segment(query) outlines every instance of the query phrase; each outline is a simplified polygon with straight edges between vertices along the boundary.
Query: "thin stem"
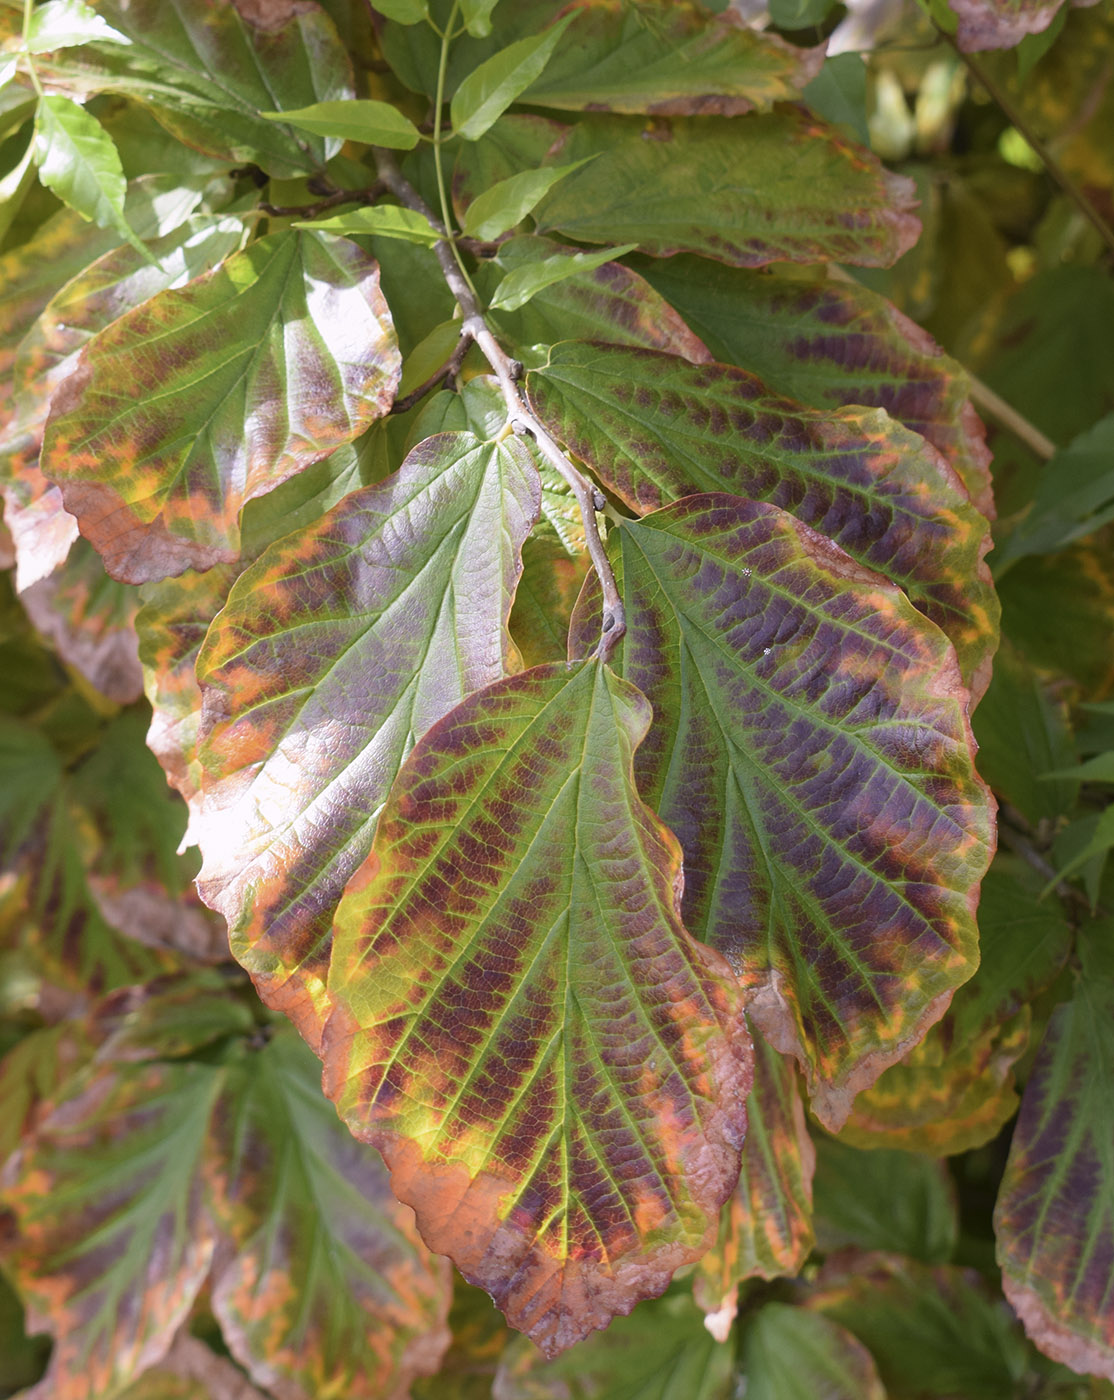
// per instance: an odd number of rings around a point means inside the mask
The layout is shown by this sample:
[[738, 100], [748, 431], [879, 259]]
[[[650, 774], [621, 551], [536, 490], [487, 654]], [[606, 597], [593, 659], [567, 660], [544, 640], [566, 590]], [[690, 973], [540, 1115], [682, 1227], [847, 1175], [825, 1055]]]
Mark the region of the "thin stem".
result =
[[513, 433], [532, 439], [538, 450], [569, 486], [577, 501], [584, 526], [590, 559], [600, 581], [603, 598], [601, 636], [596, 655], [606, 661], [625, 632], [625, 616], [621, 596], [596, 523], [597, 491], [570, 460], [529, 407], [519, 388], [513, 364], [486, 324], [477, 296], [463, 271], [446, 230], [399, 169], [390, 150], [374, 149], [380, 179], [402, 204], [423, 214], [443, 237], [434, 247], [441, 271], [462, 313], [461, 334], [469, 336], [479, 346], [499, 382]]
[[1114, 231], [1102, 216], [1100, 212], [1063, 168], [1006, 93], [990, 75], [978, 59], [960, 49], [954, 37], [941, 30], [944, 37], [957, 53], [970, 72], [1039, 157], [1048, 173], [1096, 230], [1110, 251], [1114, 254]]
[[1012, 433], [1043, 460], [1047, 461], [1057, 453], [1058, 447], [1033, 424], [968, 370], [971, 401], [982, 411]]
[[440, 383], [457, 375], [473, 342], [469, 334], [462, 333], [449, 359], [417, 388], [403, 398], [396, 399], [389, 412], [393, 414], [404, 413], [415, 405]]
[[385, 192], [386, 187], [380, 180], [370, 186], [359, 190], [336, 190], [314, 203], [303, 205], [276, 205], [263, 201], [258, 207], [264, 213], [273, 217], [289, 217], [312, 218], [336, 206], [351, 203], [357, 203], [363, 205], [373, 204], [378, 197]]
[[441, 212], [441, 224], [460, 273], [476, 297], [475, 289], [461, 259], [455, 243], [446, 182], [444, 178], [442, 159], [442, 128], [448, 58], [458, 10], [458, 0], [454, 0], [446, 25], [441, 44], [435, 101], [434, 126], [432, 135], [435, 169]]

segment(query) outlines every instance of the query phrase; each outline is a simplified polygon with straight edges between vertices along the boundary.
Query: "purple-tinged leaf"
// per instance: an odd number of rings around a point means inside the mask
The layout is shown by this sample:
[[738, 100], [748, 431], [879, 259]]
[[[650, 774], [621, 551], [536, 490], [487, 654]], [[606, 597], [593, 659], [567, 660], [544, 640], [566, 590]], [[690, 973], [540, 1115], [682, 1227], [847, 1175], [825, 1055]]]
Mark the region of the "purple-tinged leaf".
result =
[[975, 967], [977, 943], [974, 910], [993, 842], [993, 799], [975, 773], [965, 695], [947, 639], [913, 610], [902, 594], [783, 511], [719, 494], [690, 498], [617, 530], [628, 631], [622, 648], [621, 671], [648, 696], [658, 721], [636, 760], [640, 788], [677, 835], [685, 854], [684, 916], [689, 929], [727, 956], [752, 994], [748, 1013], [774, 1047], [802, 1061], [816, 1115], [834, 1129], [846, 1121], [854, 1096], [919, 1041]]
[[222, 1073], [205, 1064], [148, 1062], [81, 1075], [27, 1142], [9, 1161], [0, 1180], [0, 1201], [15, 1218], [14, 1238], [2, 1250], [5, 1266], [27, 1303], [32, 1328], [50, 1331], [56, 1339], [47, 1376], [27, 1394], [29, 1400], [96, 1400], [115, 1391], [164, 1355], [178, 1327], [185, 1321], [210, 1267], [217, 1233], [203, 1201], [198, 1170], [209, 1116], [221, 1085]]
[[707, 1315], [706, 1325], [718, 1339], [725, 1342], [737, 1310], [738, 1285], [753, 1277], [768, 1279], [798, 1274], [813, 1246], [812, 1183], [815, 1153], [806, 1125], [795, 1062], [773, 1050], [759, 1033], [754, 1033], [755, 1064], [753, 1089], [747, 1101], [747, 1131], [739, 1183], [722, 1212], [718, 1242], [698, 1263], [693, 1285], [697, 1302]]
[[1114, 958], [1111, 954], [1114, 927], [1109, 920], [1089, 928], [1082, 946], [1083, 969], [1071, 1001], [1055, 1010], [1028, 1080], [995, 1211], [995, 1233], [1005, 1292], [1033, 1342], [1046, 1354], [1078, 1371], [1114, 1380]]
[[369, 860], [352, 880], [338, 909], [329, 986], [335, 1004], [324, 1036], [325, 1085], [354, 1134], [378, 1145], [392, 1170], [392, 1189], [415, 1210], [424, 1240], [490, 1293], [509, 1321], [552, 1356], [664, 1288], [677, 1268], [700, 1257], [715, 1237], [719, 1210], [737, 1180], [751, 1078], [750, 1047], [736, 984], [722, 958], [688, 937], [677, 912], [681, 851], [636, 791], [631, 759], [652, 718], [644, 697], [600, 663], [538, 666], [468, 697], [418, 741], [391, 791]]
[[228, 161], [255, 163], [277, 178], [311, 173], [322, 167], [341, 145], [266, 119], [259, 114], [355, 97], [350, 62], [332, 22], [320, 5], [302, 0], [276, 8], [245, 0], [98, 0], [98, 13], [132, 43], [64, 50], [35, 65], [55, 89], [81, 98], [110, 91], [142, 103], [177, 138], [203, 152]]
[[237, 559], [240, 507], [356, 437], [390, 406], [401, 364], [388, 309], [378, 287], [377, 265], [347, 240], [287, 231], [263, 239], [182, 288], [164, 291], [121, 317], [87, 344], [77, 366], [54, 395], [41, 462], [113, 576], [125, 582], [145, 582]]
[[723, 491], [782, 507], [828, 537], [860, 563], [900, 585], [917, 608], [939, 625], [955, 645], [967, 683], [985, 681], [988, 656], [997, 641], [998, 607], [983, 556], [990, 546], [989, 528], [950, 467], [931, 446], [877, 409], [812, 410], [772, 394], [756, 376], [728, 365], [696, 365], [654, 352], [572, 342], [553, 347], [547, 365], [528, 376], [529, 398], [547, 427], [609, 487], [640, 514], [699, 491]]
[[984, 428], [969, 400], [970, 380], [967, 372], [886, 298], [853, 282], [809, 280], [710, 265], [706, 260], [684, 256], [668, 260], [640, 260], [639, 271], [679, 312], [717, 358], [757, 374], [772, 390], [817, 409], [858, 405], [881, 408], [936, 447], [954, 468], [980, 512], [991, 519], [994, 513]]
[[498, 445], [458, 432], [429, 438], [412, 452], [394, 478], [350, 495], [321, 519], [273, 545], [237, 582], [198, 659], [197, 672], [205, 696], [201, 756], [205, 772], [203, 813], [193, 830], [206, 858], [199, 884], [206, 902], [227, 917], [234, 953], [252, 975], [265, 1000], [290, 1014], [312, 1045], [328, 1005], [325, 985], [332, 914], [346, 883], [369, 851], [378, 812], [407, 751], [432, 723], [470, 692], [500, 677], [508, 667], [511, 644], [506, 623], [521, 567], [520, 550], [538, 511], [540, 486], [529, 450], [512, 438]]
[[1038, 34], [1046, 30], [1064, 4], [1064, 0], [947, 0], [947, 5], [957, 19], [956, 42], [962, 52], [1012, 48], [1021, 42], [1027, 35]]
[[584, 243], [635, 243], [645, 252], [660, 257], [688, 251], [734, 266], [755, 267], [776, 261], [838, 261], [867, 266], [889, 266], [916, 241], [921, 225], [912, 213], [913, 183], [885, 171], [874, 156], [801, 108], [735, 118], [659, 118], [649, 131], [641, 118], [589, 118], [573, 127], [548, 151], [545, 162], [558, 164], [597, 156], [557, 185], [533, 212], [539, 233], [559, 232]]
[[319, 1063], [294, 1035], [278, 1033], [260, 1052], [244, 1056], [230, 1074], [229, 1090], [216, 1115], [216, 1136], [223, 1160], [214, 1177], [219, 1213], [237, 1244], [236, 1256], [216, 1272], [211, 1303], [230, 1351], [257, 1383], [282, 1400], [313, 1400], [330, 1392], [356, 1400], [404, 1400], [415, 1377], [435, 1372], [450, 1338], [445, 1323], [452, 1292], [449, 1262], [429, 1253], [418, 1236], [412, 1212], [391, 1195], [388, 1173], [376, 1151], [352, 1138], [321, 1091]]

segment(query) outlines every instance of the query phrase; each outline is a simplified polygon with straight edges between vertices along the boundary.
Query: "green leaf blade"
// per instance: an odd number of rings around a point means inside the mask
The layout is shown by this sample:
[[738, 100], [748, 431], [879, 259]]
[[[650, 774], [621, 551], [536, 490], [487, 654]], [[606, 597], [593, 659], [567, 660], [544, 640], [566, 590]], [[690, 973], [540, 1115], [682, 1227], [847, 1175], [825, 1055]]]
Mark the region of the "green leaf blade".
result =
[[567, 165], [520, 172], [496, 183], [480, 195], [469, 205], [463, 221], [462, 232], [468, 236], [486, 240], [498, 238], [525, 218], [552, 187], [583, 162], [575, 162]]
[[320, 102], [307, 107], [274, 112], [260, 112], [261, 116], [276, 122], [284, 122], [310, 134], [403, 150], [414, 149], [420, 138], [418, 130], [408, 118], [390, 103], [366, 99]]
[[559, 282], [594, 270], [632, 251], [638, 245], [626, 244], [591, 253], [557, 254], [537, 262], [524, 264], [509, 271], [498, 286], [492, 299], [491, 310], [512, 312], [520, 309], [538, 293]]
[[330, 986], [336, 1003], [325, 1034], [326, 1089], [355, 1133], [379, 1146], [391, 1166], [393, 1190], [415, 1209], [426, 1243], [452, 1257], [466, 1277], [489, 1291], [508, 1318], [550, 1357], [666, 1285], [675, 1268], [706, 1250], [738, 1169], [751, 1054], [733, 980], [724, 965], [687, 936], [675, 908], [680, 851], [637, 795], [630, 760], [651, 719], [645, 699], [599, 664], [538, 666], [469, 697], [419, 741], [392, 791], [370, 860], [350, 885], [338, 912]]
[[110, 138], [94, 117], [69, 98], [57, 95], [46, 95], [40, 101], [37, 111], [34, 144], [40, 179], [62, 200], [85, 218], [103, 227], [112, 228], [129, 240], [134, 238], [124, 218], [124, 197], [126, 186], [118, 154]]
[[453, 96], [450, 107], [453, 132], [467, 142], [478, 140], [542, 73], [562, 35], [576, 16], [575, 12], [566, 16], [544, 32], [512, 43], [482, 63], [462, 81]]

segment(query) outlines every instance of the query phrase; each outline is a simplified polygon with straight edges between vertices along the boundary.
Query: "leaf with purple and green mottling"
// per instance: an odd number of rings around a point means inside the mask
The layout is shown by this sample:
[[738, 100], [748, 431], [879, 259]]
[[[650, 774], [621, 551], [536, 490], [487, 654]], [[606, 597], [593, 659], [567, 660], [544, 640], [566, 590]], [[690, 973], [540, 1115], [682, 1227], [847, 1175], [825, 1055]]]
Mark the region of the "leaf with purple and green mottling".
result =
[[445, 1324], [452, 1293], [449, 1262], [429, 1253], [418, 1236], [412, 1212], [393, 1197], [386, 1169], [376, 1151], [352, 1138], [321, 1091], [320, 1064], [294, 1034], [279, 1031], [259, 1052], [246, 1051], [229, 1070], [229, 1088], [217, 1111], [214, 1132], [222, 1160], [213, 1177], [219, 1218], [236, 1243], [235, 1256], [215, 1273], [211, 1305], [230, 1351], [257, 1383], [285, 1400], [314, 1400], [328, 1393], [356, 1400], [402, 1400], [416, 1376], [435, 1372], [450, 1338]]
[[265, 1000], [290, 1014], [311, 1044], [316, 1044], [329, 999], [325, 987], [332, 913], [348, 879], [365, 858], [386, 792], [415, 739], [465, 695], [505, 674], [511, 655], [507, 619], [521, 568], [521, 547], [539, 511], [540, 484], [529, 450], [515, 439], [486, 444], [469, 432], [427, 438], [386, 482], [352, 493], [319, 520], [277, 542], [237, 580], [196, 664], [204, 698], [201, 738], [204, 799], [192, 832], [206, 858], [199, 885], [206, 902], [227, 917], [234, 953], [251, 974]]
[[1012, 1067], [1029, 1046], [1030, 1003], [1051, 984], [1063, 966], [1071, 949], [1071, 928], [1057, 898], [1040, 899], [1043, 880], [1018, 860], [1001, 856], [983, 881], [979, 910], [980, 964], [974, 976], [958, 990], [947, 1012], [900, 1064], [894, 1065], [858, 1097], [841, 1137], [859, 1147], [895, 1147], [937, 1155], [964, 1152], [989, 1141], [1018, 1107]]
[[765, 1304], [747, 1323], [741, 1350], [741, 1372], [747, 1400], [862, 1400], [886, 1400], [887, 1395], [870, 1352], [851, 1332], [825, 1316], [777, 1301]]
[[771, 1279], [798, 1274], [813, 1246], [812, 1182], [815, 1154], [806, 1124], [795, 1063], [771, 1048], [760, 1033], [752, 1032], [755, 1053], [754, 1086], [747, 1102], [748, 1125], [739, 1182], [722, 1213], [717, 1244], [698, 1262], [694, 1282], [695, 1299], [707, 1315], [707, 1327], [721, 1340], [725, 1340], [736, 1313], [739, 1284], [752, 1277]]
[[[555, 7], [551, 0], [518, 0], [504, 9], [516, 27], [531, 33], [556, 14], [575, 13], [575, 21], [561, 38], [543, 73], [525, 92], [520, 101], [548, 108], [664, 115], [739, 115], [755, 109], [766, 111], [776, 102], [799, 101], [801, 88], [815, 76], [823, 59], [823, 48], [796, 49], [776, 35], [751, 28], [730, 8], [718, 14], [691, 0], [642, 0], [635, 8], [615, 0], [581, 0], [567, 8]], [[502, 15], [496, 17], [495, 36], [503, 39]]]
[[724, 960], [689, 937], [679, 918], [680, 850], [637, 793], [631, 761], [650, 724], [650, 707], [637, 691], [599, 662], [538, 666], [469, 696], [419, 740], [392, 788], [369, 860], [353, 878], [337, 911], [329, 986], [334, 1006], [324, 1035], [325, 1086], [353, 1133], [379, 1146], [392, 1170], [392, 1188], [415, 1211], [426, 1244], [452, 1258], [466, 1278], [489, 1291], [510, 1322], [551, 1356], [665, 1288], [675, 1269], [698, 1258], [714, 1240], [720, 1208], [736, 1182], [751, 1078], [750, 1047], [737, 986]]
[[86, 344], [76, 368], [54, 394], [40, 461], [115, 579], [143, 583], [237, 559], [240, 545], [238, 518], [242, 506], [356, 437], [391, 405], [401, 364], [388, 308], [379, 290], [377, 265], [348, 240], [287, 230], [261, 240], [182, 288], [163, 291], [121, 317]]
[[491, 1392], [493, 1400], [606, 1400], [727, 1400], [733, 1393], [734, 1349], [718, 1344], [701, 1325], [700, 1314], [684, 1294], [677, 1294], [641, 1305], [628, 1317], [616, 1318], [604, 1335], [588, 1338], [567, 1355], [548, 1360], [523, 1338], [513, 1339], [502, 1356]]
[[1014, 48], [1028, 36], [1041, 33], [1047, 29], [1063, 6], [1065, 0], [946, 0], [947, 7], [955, 15], [955, 41], [960, 51], [965, 52]]
[[871, 1351], [887, 1395], [896, 1400], [918, 1400], [922, 1396], [960, 1397], [964, 1400], [997, 1400], [1017, 1394], [1032, 1362], [1022, 1334], [1000, 1299], [974, 1270], [945, 1265], [931, 1266], [892, 1253], [845, 1250], [830, 1257], [806, 1292], [806, 1305], [850, 1331]]
[[1086, 927], [1080, 939], [1082, 966], [1071, 1001], [1055, 1009], [1027, 1083], [993, 1219], [1005, 1292], [1033, 1342], [1048, 1355], [1077, 1371], [1114, 1379], [1114, 924], [1109, 919]]
[[965, 694], [949, 643], [892, 585], [861, 567], [808, 527], [774, 506], [703, 494], [617, 528], [617, 554], [628, 625], [619, 665], [652, 703], [657, 721], [635, 762], [640, 788], [678, 837], [685, 854], [684, 918], [691, 931], [727, 956], [752, 995], [748, 1013], [774, 1047], [801, 1060], [816, 1116], [836, 1129], [847, 1118], [854, 1096], [919, 1041], [977, 965], [975, 906], [993, 842], [993, 800], [974, 770]]
[[950, 462], [982, 514], [993, 519], [993, 501], [983, 426], [969, 400], [970, 378], [966, 371], [886, 298], [854, 282], [804, 280], [783, 275], [709, 265], [708, 261], [686, 255], [667, 260], [639, 259], [639, 272], [673, 305], [718, 359], [756, 373], [772, 390], [815, 408], [838, 408], [850, 405], [884, 408], [890, 416], [927, 439]]
[[97, 1400], [121, 1387], [164, 1355], [209, 1272], [217, 1236], [201, 1192], [200, 1161], [210, 1114], [222, 1083], [222, 1072], [208, 1064], [154, 1062], [104, 1067], [79, 1077], [6, 1166], [0, 1181], [0, 1203], [14, 1216], [14, 1229], [0, 1250], [5, 1268], [25, 1299], [32, 1328], [52, 1332], [55, 1342], [47, 1375], [28, 1394], [28, 1400]]
[[[516, 311], [498, 310], [488, 317], [503, 341], [522, 355], [534, 346], [547, 346], [566, 339], [595, 340], [656, 350], [701, 364], [712, 357], [665, 299], [645, 279], [616, 261], [563, 279], [535, 293], [531, 300]], [[541, 259], [574, 255], [578, 251], [549, 239], [522, 234], [501, 244], [494, 259], [482, 263], [475, 276], [479, 292], [490, 300], [504, 274]]]
[[585, 118], [548, 150], [544, 161], [557, 164], [597, 157], [562, 180], [533, 211], [538, 233], [560, 233], [584, 243], [633, 244], [658, 258], [688, 251], [735, 266], [754, 267], [777, 261], [838, 261], [867, 266], [889, 266], [916, 241], [921, 226], [911, 211], [913, 183], [885, 171], [873, 155], [803, 109], [789, 108], [737, 118], [657, 118], [650, 127], [640, 117]]
[[131, 43], [67, 49], [36, 60], [36, 68], [54, 89], [83, 99], [101, 92], [119, 93], [145, 106], [168, 131], [189, 146], [228, 161], [257, 164], [273, 177], [288, 177], [320, 170], [341, 145], [262, 118], [259, 113], [301, 108], [322, 101], [336, 101], [354, 97], [351, 63], [331, 19], [319, 4], [297, 3], [273, 8], [241, 0], [98, 0], [98, 12]]
[[941, 627], [956, 646], [967, 682], [982, 676], [997, 639], [998, 607], [983, 555], [990, 546], [989, 528], [947, 462], [929, 444], [876, 409], [811, 410], [772, 393], [753, 375], [729, 365], [697, 365], [649, 351], [571, 342], [553, 347], [547, 365], [528, 376], [529, 399], [545, 425], [611, 489], [641, 514], [698, 491], [723, 491], [780, 506], [830, 538], [857, 561], [900, 585], [916, 607]]

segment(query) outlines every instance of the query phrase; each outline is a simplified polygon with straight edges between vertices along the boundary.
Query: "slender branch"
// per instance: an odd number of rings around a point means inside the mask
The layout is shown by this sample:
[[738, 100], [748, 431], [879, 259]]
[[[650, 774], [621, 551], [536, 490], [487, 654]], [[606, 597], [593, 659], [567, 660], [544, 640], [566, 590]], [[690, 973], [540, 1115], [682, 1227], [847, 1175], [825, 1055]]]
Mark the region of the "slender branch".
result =
[[601, 639], [596, 653], [606, 661], [626, 631], [622, 599], [596, 523], [597, 491], [569, 459], [529, 407], [518, 386], [516, 368], [489, 329], [476, 296], [460, 265], [446, 228], [402, 174], [390, 151], [374, 148], [379, 175], [389, 191], [407, 207], [421, 213], [442, 236], [434, 248], [444, 278], [462, 313], [461, 335], [468, 335], [480, 347], [499, 383], [514, 434], [531, 438], [542, 455], [566, 482], [574, 494], [583, 520], [590, 559], [600, 580], [603, 597]]
[[970, 397], [973, 403], [988, 416], [993, 418], [1032, 450], [1037, 456], [1046, 461], [1056, 454], [1058, 447], [1033, 424], [979, 379], [967, 371], [970, 384]]
[[941, 34], [952, 47], [971, 73], [1041, 160], [1047, 172], [1100, 235], [1109, 250], [1114, 254], [1114, 231], [1093, 203], [1065, 170], [1046, 144], [1034, 131], [1008, 94], [1000, 87], [978, 59], [960, 49], [954, 36], [940, 30]]
[[386, 187], [382, 181], [377, 181], [370, 186], [356, 190], [335, 190], [313, 204], [285, 206], [262, 202], [258, 206], [263, 213], [273, 217], [290, 217], [313, 218], [326, 211], [339, 205], [354, 203], [365, 205], [372, 204], [386, 191]]
[[417, 388], [402, 398], [396, 399], [389, 412], [395, 414], [406, 412], [416, 404], [440, 383], [457, 375], [473, 342], [470, 334], [463, 331], [449, 359]]
[[999, 809], [998, 831], [1000, 842], [1018, 855], [1049, 883], [1056, 880], [1055, 892], [1067, 903], [1082, 907], [1089, 916], [1093, 914], [1090, 901], [1083, 891], [1065, 881], [1057, 881], [1057, 872], [1031, 841], [1031, 829], [1022, 814], [1008, 804], [1002, 803]]

